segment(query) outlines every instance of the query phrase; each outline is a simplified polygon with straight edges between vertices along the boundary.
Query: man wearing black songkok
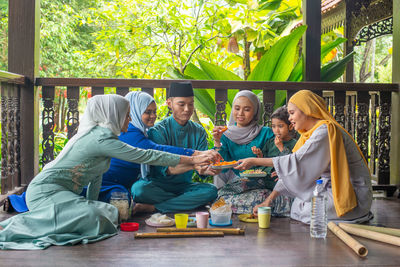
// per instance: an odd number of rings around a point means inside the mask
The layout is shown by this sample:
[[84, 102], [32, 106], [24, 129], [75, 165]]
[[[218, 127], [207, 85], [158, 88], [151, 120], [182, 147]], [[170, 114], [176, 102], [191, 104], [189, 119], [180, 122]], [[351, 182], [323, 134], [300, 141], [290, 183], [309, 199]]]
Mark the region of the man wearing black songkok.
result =
[[[189, 169], [179, 170], [175, 172], [181, 174], [171, 174], [167, 168], [156, 166], [151, 166], [150, 173], [145, 180], [141, 180], [135, 183], [132, 188], [134, 199], [138, 203], [136, 211], [152, 211], [157, 210], [163, 213], [194, 209], [207, 203], [214, 200], [217, 196], [217, 190], [214, 185], [206, 183], [192, 183], [193, 170]], [[207, 135], [202, 126], [190, 120], [194, 110], [194, 94], [191, 82], [175, 82], [170, 85], [168, 93], [167, 103], [172, 112], [172, 115], [158, 123], [154, 127], [149, 130], [148, 135], [150, 139], [159, 144], [189, 148], [200, 151], [208, 150]], [[219, 173], [208, 166], [196, 167], [196, 171], [201, 175], [214, 175]]]

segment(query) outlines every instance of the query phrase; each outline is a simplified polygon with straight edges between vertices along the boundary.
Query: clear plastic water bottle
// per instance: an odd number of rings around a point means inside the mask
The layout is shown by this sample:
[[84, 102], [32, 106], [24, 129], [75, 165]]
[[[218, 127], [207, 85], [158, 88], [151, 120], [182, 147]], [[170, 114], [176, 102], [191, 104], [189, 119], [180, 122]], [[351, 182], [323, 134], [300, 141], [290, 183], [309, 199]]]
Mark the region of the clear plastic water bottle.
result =
[[311, 237], [316, 238], [325, 238], [327, 233], [327, 224], [326, 203], [326, 199], [325, 190], [323, 186], [323, 181], [320, 179], [316, 181], [316, 186], [313, 192], [312, 204], [311, 211], [311, 216], [310, 233]]

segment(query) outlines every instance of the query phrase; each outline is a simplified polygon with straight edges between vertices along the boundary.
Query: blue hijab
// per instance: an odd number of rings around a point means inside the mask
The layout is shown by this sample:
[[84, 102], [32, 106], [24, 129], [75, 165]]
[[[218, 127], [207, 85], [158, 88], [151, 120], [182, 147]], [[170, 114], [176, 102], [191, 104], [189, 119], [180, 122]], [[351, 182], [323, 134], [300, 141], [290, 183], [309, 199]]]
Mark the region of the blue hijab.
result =
[[[131, 119], [130, 123], [137, 128], [147, 137], [147, 131], [149, 127], [144, 124], [142, 120], [142, 116], [144, 112], [151, 103], [156, 101], [154, 99], [151, 95], [141, 91], [133, 91], [128, 93], [125, 97], [130, 103], [130, 115]], [[141, 164], [141, 172], [142, 178], [146, 178], [149, 168], [147, 164]]]
[[130, 115], [131, 119], [130, 123], [141, 131], [147, 138], [147, 131], [149, 127], [144, 124], [142, 120], [142, 116], [144, 112], [147, 108], [152, 102], [155, 102], [154, 98], [150, 95], [144, 92], [138, 91], [133, 91], [128, 93], [125, 97], [130, 103]]

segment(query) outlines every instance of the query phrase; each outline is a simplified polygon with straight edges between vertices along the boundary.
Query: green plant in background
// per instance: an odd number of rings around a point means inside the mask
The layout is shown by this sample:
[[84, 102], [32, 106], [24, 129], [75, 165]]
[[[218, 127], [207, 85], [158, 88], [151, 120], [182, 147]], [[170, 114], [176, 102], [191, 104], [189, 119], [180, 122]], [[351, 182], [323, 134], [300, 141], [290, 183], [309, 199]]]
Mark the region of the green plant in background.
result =
[[[299, 41], [306, 30], [306, 26], [300, 26], [294, 30], [290, 35], [282, 38], [276, 43], [264, 54], [247, 79], [249, 81], [302, 81], [303, 77], [303, 59], [298, 57], [298, 45]], [[198, 59], [199, 67], [195, 66], [194, 64], [190, 64], [181, 78], [191, 79], [212, 80], [242, 80], [239, 76], [216, 65]], [[195, 102], [196, 108], [206, 115], [213, 121], [216, 110], [215, 103], [214, 90], [209, 89], [203, 90], [197, 89], [195, 92], [196, 101]], [[353, 56], [353, 52], [342, 59], [328, 63], [321, 68], [321, 81], [331, 82], [337, 79], [343, 74], [346, 65]], [[326, 44], [321, 47], [321, 58], [325, 58], [332, 50], [346, 41], [346, 38], [339, 38]], [[286, 100], [286, 92], [277, 90], [275, 100], [275, 108], [283, 105]], [[228, 99], [225, 113], [230, 114], [233, 99], [238, 90], [228, 90]], [[254, 90], [255, 94], [259, 94], [262, 90]]]

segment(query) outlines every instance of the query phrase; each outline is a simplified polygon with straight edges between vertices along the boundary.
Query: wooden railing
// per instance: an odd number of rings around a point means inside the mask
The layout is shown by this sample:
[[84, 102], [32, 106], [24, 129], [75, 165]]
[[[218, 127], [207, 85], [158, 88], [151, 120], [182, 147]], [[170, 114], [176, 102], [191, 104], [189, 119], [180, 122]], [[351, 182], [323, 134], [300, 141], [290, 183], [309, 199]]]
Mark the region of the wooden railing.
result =
[[[193, 87], [197, 89], [214, 89], [216, 110], [215, 119], [215, 124], [222, 125], [226, 123], [227, 115], [224, 110], [227, 102], [227, 92], [232, 89], [263, 90], [264, 123], [268, 125], [269, 117], [273, 111], [276, 90], [287, 90], [287, 100], [292, 94], [301, 89], [309, 89], [321, 95], [326, 99], [329, 109], [339, 123], [345, 127], [356, 140], [369, 163], [371, 171], [378, 184], [375, 188], [383, 188], [389, 190], [389, 195], [395, 191], [396, 185], [390, 186], [390, 153], [391, 109], [391, 93], [399, 91], [399, 84], [372, 84], [350, 83], [300, 82], [267, 82], [245, 81], [226, 81], [192, 80]], [[92, 87], [92, 95], [104, 94], [104, 87], [115, 87], [117, 94], [124, 95], [131, 89], [138, 88], [153, 95], [154, 88], [163, 88], [167, 89], [173, 80], [116, 79], [54, 78], [39, 78], [35, 80], [37, 86], [42, 86], [43, 102], [44, 109], [42, 113], [43, 131], [43, 162], [46, 163], [54, 159], [54, 136], [53, 132], [54, 118], [54, 111], [53, 107], [55, 86], [67, 87], [68, 110], [67, 115], [68, 138], [72, 137], [75, 133], [79, 124], [79, 114], [78, 107], [80, 87]]]
[[20, 148], [20, 100], [21, 86], [24, 86], [25, 82], [25, 77], [17, 74], [1, 71], [0, 72], [1, 102], [1, 181], [0, 206], [7, 194], [16, 193], [23, 191], [24, 187], [21, 187], [21, 171]]
[[[329, 109], [338, 121], [354, 136], [362, 151], [368, 160], [373, 175], [377, 181], [376, 189], [386, 189], [391, 195], [399, 184], [390, 185], [390, 172], [391, 104], [391, 92], [399, 92], [399, 84], [368, 84], [346, 83], [300, 82], [263, 82], [241, 81], [204, 81], [192, 80], [193, 87], [199, 89], [214, 89], [216, 110], [215, 122], [218, 126], [226, 123], [227, 115], [225, 111], [227, 100], [228, 90], [234, 89], [263, 90], [264, 123], [268, 125], [269, 117], [273, 111], [276, 90], [287, 90], [287, 98], [300, 89], [310, 89], [321, 95], [326, 99]], [[79, 124], [79, 113], [78, 106], [81, 87], [91, 87], [93, 95], [104, 94], [104, 87], [115, 87], [117, 94], [124, 95], [131, 89], [138, 88], [153, 95], [154, 88], [168, 88], [172, 80], [103, 79], [38, 78], [35, 82], [37, 86], [41, 86], [43, 107], [42, 114], [42, 123], [43, 141], [41, 145], [43, 149], [43, 162], [46, 163], [54, 159], [54, 103], [55, 87], [67, 87], [67, 121], [68, 137], [71, 138], [75, 133]], [[0, 205], [8, 194], [21, 192], [33, 177], [21, 177], [21, 169], [25, 163], [20, 158], [21, 138], [20, 107], [25, 104], [21, 102], [20, 93], [26, 82], [24, 76], [0, 71], [1, 102], [1, 184]]]

